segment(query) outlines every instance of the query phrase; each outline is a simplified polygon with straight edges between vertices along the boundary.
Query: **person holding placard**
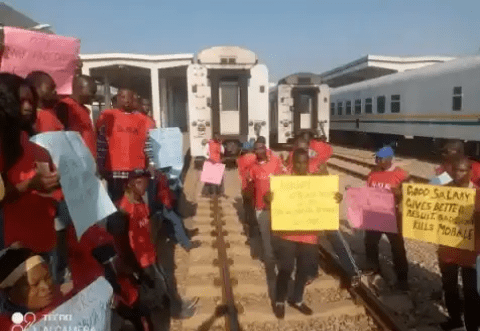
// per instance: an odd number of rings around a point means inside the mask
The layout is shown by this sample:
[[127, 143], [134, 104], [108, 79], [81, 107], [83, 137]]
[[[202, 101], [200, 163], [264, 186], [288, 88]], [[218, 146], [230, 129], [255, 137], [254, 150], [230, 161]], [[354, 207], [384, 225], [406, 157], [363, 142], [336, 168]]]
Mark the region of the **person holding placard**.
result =
[[248, 237], [250, 241], [254, 237], [258, 237], [259, 233], [258, 226], [255, 219], [255, 214], [254, 203], [252, 199], [253, 193], [253, 182], [248, 181], [248, 172], [250, 168], [256, 161], [256, 156], [253, 152], [248, 152], [237, 158], [237, 166], [239, 175], [241, 182], [241, 187], [243, 206], [245, 223], [248, 228]]
[[[397, 288], [403, 291], [408, 291], [408, 265], [403, 237], [401, 233], [401, 221], [397, 225], [399, 229], [398, 233], [391, 233], [366, 230], [364, 238], [367, 262], [370, 270], [375, 274], [380, 274], [379, 251], [379, 242], [384, 233], [390, 242], [397, 279]], [[375, 187], [389, 190], [395, 195], [397, 207], [401, 200], [401, 185], [409, 180], [409, 176], [407, 172], [400, 168], [393, 165], [394, 150], [390, 147], [382, 147], [376, 154], [376, 162], [377, 168], [368, 175], [367, 184], [370, 187]]]
[[[287, 300], [288, 290], [288, 286], [293, 270], [296, 269], [293, 295], [288, 301], [289, 305], [306, 315], [311, 315], [314, 311], [303, 302], [303, 296], [307, 282], [316, 276], [318, 272], [318, 232], [311, 232], [300, 231], [291, 233], [274, 234], [272, 241], [277, 259], [278, 275], [276, 281], [276, 286], [273, 310], [276, 317], [283, 320], [285, 313], [285, 303]], [[309, 168], [309, 157], [307, 149], [296, 149], [293, 154], [293, 168], [287, 174], [298, 176], [305, 176], [310, 175]], [[342, 196], [338, 191], [335, 195], [336, 202], [340, 204]], [[270, 204], [274, 197], [270, 192], [265, 198]], [[324, 171], [321, 173], [328, 175], [328, 172]]]
[[[225, 152], [222, 140], [220, 139], [220, 135], [218, 132], [214, 132], [211, 139], [205, 144], [204, 151], [204, 155], [206, 158], [205, 162], [209, 162], [214, 164], [222, 162], [222, 157]], [[218, 185], [207, 183], [204, 184], [204, 188], [202, 190], [202, 195], [207, 196], [215, 194], [220, 194], [225, 196], [224, 189], [224, 179], [222, 179], [221, 183], [222, 184]]]
[[477, 331], [480, 326], [480, 297], [477, 291], [476, 269], [475, 268], [477, 255], [480, 251], [480, 235], [477, 230], [480, 224], [480, 199], [478, 187], [473, 184], [471, 180], [471, 163], [466, 157], [461, 157], [455, 160], [450, 160], [448, 166], [453, 181], [447, 186], [473, 188], [477, 190], [475, 206], [475, 212], [473, 216], [473, 220], [475, 228], [475, 251], [464, 250], [440, 245], [438, 251], [439, 261], [439, 265], [442, 276], [442, 281], [446, 307], [449, 314], [449, 319], [445, 322], [441, 324], [442, 330], [451, 330], [463, 326], [462, 319], [462, 304], [459, 293], [458, 274], [460, 270], [462, 276], [464, 305], [463, 311], [465, 326], [467, 331]]

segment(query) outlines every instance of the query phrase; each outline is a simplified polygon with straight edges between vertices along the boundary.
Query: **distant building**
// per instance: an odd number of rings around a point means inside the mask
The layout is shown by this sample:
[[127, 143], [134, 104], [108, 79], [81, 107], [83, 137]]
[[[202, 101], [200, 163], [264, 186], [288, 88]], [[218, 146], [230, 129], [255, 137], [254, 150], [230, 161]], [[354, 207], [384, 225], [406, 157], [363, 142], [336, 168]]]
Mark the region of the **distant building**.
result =
[[337, 87], [346, 85], [394, 73], [417, 69], [425, 66], [448, 61], [455, 59], [455, 57], [437, 56], [414, 56], [410, 57], [390, 56], [368, 55], [359, 59], [320, 74], [324, 82], [331, 87]]
[[49, 24], [41, 24], [29, 17], [20, 12], [17, 11], [3, 2], [0, 2], [0, 25], [16, 27], [40, 31], [46, 33], [54, 33]]

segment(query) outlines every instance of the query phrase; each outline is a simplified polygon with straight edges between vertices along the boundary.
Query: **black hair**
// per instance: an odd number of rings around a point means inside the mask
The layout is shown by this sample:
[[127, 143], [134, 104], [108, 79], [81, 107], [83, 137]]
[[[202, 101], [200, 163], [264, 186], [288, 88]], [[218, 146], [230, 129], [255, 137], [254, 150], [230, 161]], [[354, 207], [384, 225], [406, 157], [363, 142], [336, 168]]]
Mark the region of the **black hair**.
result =
[[34, 255], [31, 249], [25, 248], [20, 248], [16, 249], [10, 248], [11, 249], [6, 249], [0, 257], [0, 264], [2, 267], [0, 270], [0, 282], [2, 282], [21, 264], [29, 258]]
[[43, 71], [34, 71], [30, 73], [29, 73], [25, 79], [33, 86], [36, 88], [40, 87], [40, 85], [48, 79], [53, 81], [53, 78], [47, 73]]
[[448, 147], [452, 147], [459, 150], [459, 152], [463, 154], [464, 152], [464, 142], [458, 139], [452, 139], [448, 140], [443, 144], [442, 149], [443, 150], [447, 149]]
[[23, 153], [23, 149], [20, 140], [21, 129], [20, 106], [20, 97], [19, 92], [23, 79], [17, 75], [6, 73], [1, 73], [0, 76], [0, 154], [2, 155], [4, 170], [6, 172], [16, 163]]
[[263, 136], [259, 136], [255, 142], [255, 143], [259, 143], [266, 144], [266, 138]]

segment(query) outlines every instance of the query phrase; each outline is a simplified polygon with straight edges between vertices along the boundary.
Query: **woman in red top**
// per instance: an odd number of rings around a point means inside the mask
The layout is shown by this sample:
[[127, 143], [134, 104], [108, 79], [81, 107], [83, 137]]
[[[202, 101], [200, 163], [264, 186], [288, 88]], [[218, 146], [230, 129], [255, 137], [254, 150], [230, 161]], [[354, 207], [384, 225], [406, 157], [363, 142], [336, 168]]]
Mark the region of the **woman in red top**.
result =
[[[364, 238], [367, 260], [369, 264], [369, 269], [375, 274], [380, 273], [379, 254], [379, 242], [384, 233], [390, 242], [393, 259], [397, 276], [397, 288], [403, 291], [408, 291], [408, 282], [407, 278], [408, 272], [408, 265], [403, 237], [401, 229], [401, 217], [397, 210], [398, 225], [399, 229], [398, 233], [387, 233], [375, 231], [365, 231], [365, 236]], [[381, 188], [391, 191], [395, 195], [397, 206], [401, 203], [401, 185], [409, 180], [409, 176], [407, 172], [400, 168], [393, 166], [393, 159], [394, 153], [392, 147], [385, 147], [376, 152], [376, 159], [377, 169], [372, 171], [368, 176], [367, 181], [367, 186]]]
[[[474, 218], [475, 232], [475, 251], [464, 250], [440, 245], [438, 251], [439, 261], [439, 265], [442, 276], [443, 289], [445, 293], [445, 304], [450, 318], [445, 322], [441, 324], [442, 330], [450, 330], [463, 327], [462, 314], [463, 312], [466, 331], [478, 330], [480, 326], [480, 317], [478, 313], [480, 310], [480, 297], [477, 291], [477, 278], [475, 266], [477, 256], [480, 252], [480, 234], [478, 230], [480, 225], [480, 197], [478, 188], [471, 181], [471, 163], [466, 157], [461, 157], [455, 160], [450, 160], [449, 165], [450, 173], [453, 180], [446, 186], [473, 188], [477, 189]], [[464, 304], [462, 304], [459, 293], [458, 274], [460, 270], [462, 276]]]
[[[275, 303], [273, 309], [277, 318], [283, 319], [285, 314], [285, 303], [287, 300], [288, 286], [293, 270], [296, 269], [295, 280], [293, 295], [288, 301], [291, 306], [306, 315], [310, 315], [314, 312], [303, 302], [303, 298], [305, 287], [308, 281], [317, 274], [318, 266], [318, 233], [315, 232], [311, 233], [300, 232], [294, 233], [277, 234], [273, 236], [272, 243], [274, 247], [278, 263], [278, 274], [276, 282]], [[309, 175], [309, 160], [308, 151], [304, 149], [296, 149], [293, 155], [293, 168], [289, 173], [290, 175], [303, 176]], [[337, 193], [335, 197], [338, 204], [342, 199], [341, 194]], [[270, 193], [267, 197], [269, 204], [273, 197]]]

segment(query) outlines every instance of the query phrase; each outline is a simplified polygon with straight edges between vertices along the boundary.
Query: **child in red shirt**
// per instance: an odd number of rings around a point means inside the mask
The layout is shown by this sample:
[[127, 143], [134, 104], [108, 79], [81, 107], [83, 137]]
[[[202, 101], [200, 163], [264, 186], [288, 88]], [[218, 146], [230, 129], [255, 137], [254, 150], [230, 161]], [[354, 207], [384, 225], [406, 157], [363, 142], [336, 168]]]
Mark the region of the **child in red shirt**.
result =
[[[407, 278], [408, 272], [408, 265], [403, 237], [401, 230], [401, 217], [397, 215], [399, 229], [398, 233], [386, 233], [375, 231], [365, 231], [365, 236], [364, 240], [365, 244], [367, 260], [373, 272], [380, 273], [379, 254], [379, 242], [384, 233], [389, 240], [391, 247], [395, 269], [397, 276], [397, 287], [401, 290], [408, 290], [408, 282]], [[401, 185], [409, 180], [409, 176], [407, 172], [400, 168], [393, 166], [393, 159], [394, 153], [392, 147], [385, 147], [376, 152], [376, 158], [377, 170], [372, 171], [367, 178], [367, 186], [372, 187], [384, 188], [391, 191], [396, 197], [397, 207], [400, 203], [401, 197]]]

